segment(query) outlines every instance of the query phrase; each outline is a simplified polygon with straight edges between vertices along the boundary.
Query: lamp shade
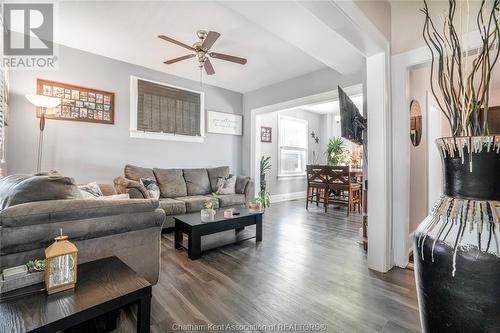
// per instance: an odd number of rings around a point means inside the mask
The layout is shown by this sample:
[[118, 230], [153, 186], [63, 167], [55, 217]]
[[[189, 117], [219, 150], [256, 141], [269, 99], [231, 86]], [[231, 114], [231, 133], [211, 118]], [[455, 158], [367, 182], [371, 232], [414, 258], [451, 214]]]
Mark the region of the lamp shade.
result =
[[61, 103], [61, 99], [59, 98], [45, 96], [41, 95], [33, 94], [26, 94], [25, 96], [33, 105], [37, 107], [52, 108], [59, 106]]

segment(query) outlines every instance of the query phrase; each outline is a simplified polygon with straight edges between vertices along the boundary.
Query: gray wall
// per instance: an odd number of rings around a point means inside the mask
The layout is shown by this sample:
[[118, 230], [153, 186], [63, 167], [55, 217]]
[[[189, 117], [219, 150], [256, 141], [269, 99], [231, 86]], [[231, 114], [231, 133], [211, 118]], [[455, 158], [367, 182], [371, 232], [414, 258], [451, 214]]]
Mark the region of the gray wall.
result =
[[[322, 132], [321, 127], [323, 116], [319, 114], [303, 110], [290, 110], [281, 112], [272, 112], [260, 115], [261, 126], [272, 127], [272, 143], [260, 143], [261, 155], [267, 156], [271, 156], [271, 162], [272, 166], [271, 171], [266, 177], [266, 190], [272, 195], [293, 193], [306, 191], [306, 177], [278, 179], [278, 157], [279, 143], [278, 116], [279, 114], [297, 118], [308, 120], [308, 130], [309, 134], [313, 131], [322, 139]], [[324, 163], [324, 147], [319, 144], [315, 144], [314, 139], [308, 134], [308, 159], [309, 163], [313, 163], [313, 149], [319, 157], [318, 163]]]
[[[124, 164], [130, 163], [148, 167], [175, 168], [229, 165], [233, 173], [241, 173], [241, 153], [242, 137], [207, 133], [205, 143], [192, 143], [129, 138], [129, 118], [130, 74], [199, 91], [199, 83], [127, 63], [66, 47], [59, 46], [59, 69], [52, 71], [10, 71], [10, 111], [8, 131], [7, 164], [8, 173], [32, 173], [36, 167], [36, 152], [38, 136], [38, 120], [35, 116], [35, 108], [25, 99], [24, 94], [36, 92], [36, 79], [40, 78], [114, 92], [115, 96], [115, 125], [110, 125], [68, 121], [48, 120], [46, 125], [43, 158], [43, 169], [54, 169], [76, 178], [79, 183], [92, 181], [109, 182], [116, 176], [122, 174]], [[242, 114], [242, 94], [220, 88], [204, 85], [206, 96], [206, 109]]]
[[243, 163], [242, 167], [245, 174], [250, 174], [251, 166], [250, 155], [251, 146], [250, 142], [251, 138], [251, 110], [261, 107], [275, 104], [317, 94], [330, 91], [337, 89], [337, 85], [346, 86], [362, 83], [362, 77], [361, 73], [354, 75], [344, 76], [329, 67], [321, 70], [311, 73], [250, 92], [243, 94], [243, 109], [246, 121], [244, 122], [243, 137]]
[[[413, 232], [427, 215], [428, 211], [427, 202], [427, 183], [428, 179], [427, 168], [427, 152], [429, 148], [435, 149], [432, 147], [428, 148], [427, 135], [427, 91], [429, 79], [429, 75], [425, 68], [420, 68], [409, 71], [409, 77], [410, 85], [409, 94], [410, 100], [417, 100], [420, 105], [422, 114], [422, 135], [420, 144], [416, 147], [410, 143], [410, 200], [409, 233]], [[408, 103], [408, 109], [404, 111], [409, 113], [410, 111]]]

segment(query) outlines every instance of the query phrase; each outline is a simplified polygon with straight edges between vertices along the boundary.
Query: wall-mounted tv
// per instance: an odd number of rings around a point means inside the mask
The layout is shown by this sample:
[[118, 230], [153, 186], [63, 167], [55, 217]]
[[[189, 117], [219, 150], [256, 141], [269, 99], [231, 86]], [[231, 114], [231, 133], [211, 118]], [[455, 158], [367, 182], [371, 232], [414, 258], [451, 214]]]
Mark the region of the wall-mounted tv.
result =
[[341, 125], [341, 136], [346, 139], [354, 143], [362, 145], [363, 143], [363, 132], [366, 128], [367, 121], [360, 113], [357, 107], [339, 85], [338, 87], [338, 91], [340, 111]]

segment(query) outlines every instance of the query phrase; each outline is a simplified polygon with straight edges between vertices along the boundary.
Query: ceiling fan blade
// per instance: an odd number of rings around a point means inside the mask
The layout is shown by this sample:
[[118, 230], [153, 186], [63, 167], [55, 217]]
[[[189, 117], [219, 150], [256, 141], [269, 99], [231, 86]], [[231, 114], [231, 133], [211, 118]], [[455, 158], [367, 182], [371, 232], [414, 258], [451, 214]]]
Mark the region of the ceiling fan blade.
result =
[[166, 64], [171, 64], [184, 60], [192, 58], [196, 56], [196, 54], [191, 54], [187, 55], [172, 59], [163, 62]]
[[220, 33], [213, 31], [209, 31], [202, 45], [202, 48], [208, 50], [210, 49], [215, 42], [220, 36]]
[[207, 57], [204, 62], [204, 67], [207, 74], [207, 75], [211, 75], [215, 74], [215, 71], [209, 59]]
[[247, 63], [247, 59], [229, 55], [223, 54], [221, 53], [211, 52], [209, 53], [210, 57], [214, 58], [228, 61], [240, 64], [245, 64]]
[[196, 50], [192, 47], [188, 45], [178, 41], [174, 39], [163, 35], [159, 35], [158, 38], [159, 38], [177, 45], [183, 47], [192, 51], [194, 51]]

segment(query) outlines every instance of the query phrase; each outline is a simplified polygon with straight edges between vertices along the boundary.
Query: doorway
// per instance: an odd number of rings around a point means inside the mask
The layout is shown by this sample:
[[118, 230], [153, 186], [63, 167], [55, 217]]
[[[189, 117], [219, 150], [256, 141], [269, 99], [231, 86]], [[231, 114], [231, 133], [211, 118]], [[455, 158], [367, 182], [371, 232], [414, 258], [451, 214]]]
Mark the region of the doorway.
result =
[[[262, 156], [270, 156], [272, 167], [270, 174], [266, 176], [266, 189], [270, 194], [271, 202], [277, 202], [305, 198], [306, 190], [305, 164], [315, 163], [326, 164], [326, 157], [324, 153], [329, 139], [340, 135], [340, 125], [338, 99], [338, 93], [336, 89], [328, 92], [267, 106], [252, 110], [251, 146], [252, 164], [251, 174], [256, 183], [255, 190], [257, 196], [260, 186], [260, 160]], [[304, 145], [296, 147], [288, 147], [286, 141], [287, 123], [301, 131], [300, 137], [304, 136]], [[346, 92], [353, 100], [361, 111], [363, 108], [363, 87], [360, 83], [344, 88]], [[266, 142], [266, 136], [262, 137], [263, 131], [270, 132], [270, 142]], [[293, 169], [294, 165], [298, 165], [298, 170]], [[287, 168], [286, 164], [292, 166]], [[301, 149], [304, 152], [298, 153]], [[347, 142], [348, 147], [351, 143]], [[292, 133], [296, 131], [287, 131]]]

